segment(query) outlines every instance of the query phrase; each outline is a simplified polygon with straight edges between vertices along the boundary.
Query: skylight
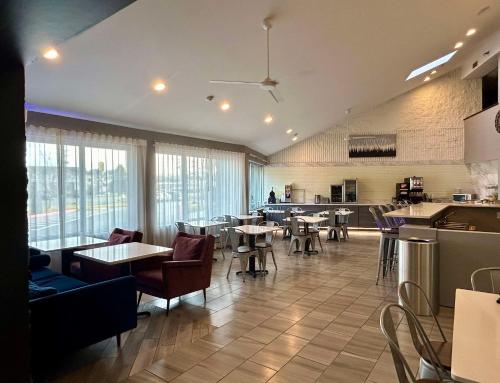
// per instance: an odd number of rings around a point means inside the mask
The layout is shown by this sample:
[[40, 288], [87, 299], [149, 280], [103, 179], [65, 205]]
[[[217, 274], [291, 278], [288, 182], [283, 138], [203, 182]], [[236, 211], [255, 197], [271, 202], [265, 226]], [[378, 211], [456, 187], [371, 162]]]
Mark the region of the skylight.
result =
[[406, 81], [415, 77], [418, 76], [423, 73], [446, 63], [457, 53], [457, 50], [454, 51], [444, 56], [424, 65], [418, 68], [413, 70], [408, 76], [406, 79]]

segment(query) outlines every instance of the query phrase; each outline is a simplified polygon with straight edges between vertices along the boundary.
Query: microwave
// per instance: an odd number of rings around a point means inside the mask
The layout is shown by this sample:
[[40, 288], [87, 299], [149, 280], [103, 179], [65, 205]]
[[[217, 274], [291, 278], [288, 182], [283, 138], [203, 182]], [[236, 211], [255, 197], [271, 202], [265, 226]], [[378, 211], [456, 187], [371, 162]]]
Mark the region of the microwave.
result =
[[452, 198], [454, 202], [463, 202], [470, 201], [473, 199], [473, 195], [468, 193], [456, 193], [452, 195]]

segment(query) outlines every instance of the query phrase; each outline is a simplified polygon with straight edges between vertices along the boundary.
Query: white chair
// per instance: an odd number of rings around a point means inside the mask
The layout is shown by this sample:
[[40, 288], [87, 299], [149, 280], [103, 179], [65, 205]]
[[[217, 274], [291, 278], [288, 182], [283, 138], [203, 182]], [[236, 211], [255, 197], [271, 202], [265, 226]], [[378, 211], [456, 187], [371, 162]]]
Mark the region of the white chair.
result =
[[[224, 248], [224, 244], [227, 242], [226, 237], [227, 237], [227, 233], [224, 229], [225, 225], [220, 225], [222, 226], [215, 226], [211, 233], [215, 238], [215, 244], [217, 249], [217, 243], [219, 246], [219, 250], [220, 248], [224, 261], [225, 259]], [[222, 216], [218, 216], [220, 217], [213, 217], [210, 221], [217, 222], [225, 222], [225, 218]]]
[[[500, 282], [500, 267], [490, 267], [486, 268], [481, 268], [474, 271], [471, 275], [471, 281], [472, 289], [475, 291], [489, 292], [490, 293], [499, 294]], [[481, 276], [488, 274], [487, 283], [484, 278], [482, 280]]]
[[190, 228], [191, 233], [194, 234], [195, 234], [194, 229], [192, 226], [187, 223], [180, 221], [178, 222], [176, 222], [175, 225], [177, 229], [179, 232], [188, 233], [188, 228]]
[[[327, 235], [327, 239], [335, 239], [336, 236], [338, 242], [340, 242], [341, 227], [337, 225], [336, 212], [335, 210], [329, 210], [328, 222]], [[332, 233], [335, 233], [333, 237], [333, 238], [332, 237]]]
[[[276, 235], [276, 231], [272, 231], [274, 232], [266, 233], [264, 241], [260, 241], [256, 242], [256, 248], [260, 250], [261, 255], [259, 258], [261, 264], [260, 267], [261, 270], [266, 270], [267, 257], [267, 253], [271, 252], [273, 261], [276, 271], [277, 269], [277, 265], [274, 252], [273, 245]], [[259, 226], [279, 227], [279, 223], [272, 221], [264, 221], [259, 224]]]
[[305, 226], [305, 222], [303, 219], [295, 217], [290, 217], [291, 234], [292, 234], [289, 248], [288, 255], [290, 255], [293, 246], [295, 245], [297, 250], [301, 249], [303, 257], [308, 243], [310, 243], [313, 247], [313, 239], [311, 234], [307, 233], [303, 230], [301, 230], [299, 226], [299, 222], [302, 222]]
[[238, 218], [232, 215], [224, 215], [224, 221], [227, 222], [225, 228], [222, 230], [226, 232], [225, 239], [223, 246], [225, 248], [227, 247], [228, 241], [230, 241], [229, 235], [227, 233], [227, 228], [232, 227], [238, 226], [239, 225], [239, 221]]
[[317, 239], [321, 249], [322, 254], [324, 252], [320, 238], [320, 230], [317, 224], [312, 227], [308, 227], [308, 233], [311, 235], [313, 243], [314, 244], [315, 239]]
[[243, 234], [244, 236], [244, 232], [233, 227], [229, 227], [227, 230], [229, 235], [229, 239], [231, 243], [232, 254], [230, 263], [226, 277], [228, 278], [231, 270], [232, 264], [234, 258], [239, 258], [240, 260], [241, 272], [244, 283], [245, 281], [246, 271], [248, 264], [248, 260], [250, 256], [254, 256], [259, 253], [257, 250], [253, 249], [246, 245], [239, 246], [240, 238]]

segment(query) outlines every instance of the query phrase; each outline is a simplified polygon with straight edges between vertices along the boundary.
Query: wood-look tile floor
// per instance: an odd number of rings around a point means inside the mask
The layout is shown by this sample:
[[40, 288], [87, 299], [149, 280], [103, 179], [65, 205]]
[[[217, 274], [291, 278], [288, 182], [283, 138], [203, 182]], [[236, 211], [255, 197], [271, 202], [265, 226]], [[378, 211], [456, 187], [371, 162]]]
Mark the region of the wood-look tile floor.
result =
[[[169, 318], [165, 316], [165, 301], [149, 297], [141, 308], [153, 312], [150, 318], [139, 319], [137, 328], [123, 335], [121, 349], [117, 349], [115, 339], [109, 339], [68, 357], [52, 375], [50, 381], [80, 383], [125, 381], [129, 382], [222, 383], [295, 382], [359, 382], [386, 383], [397, 382], [390, 351], [379, 329], [379, 315], [383, 306], [396, 300], [395, 275], [375, 285], [379, 237], [377, 233], [351, 231], [349, 240], [341, 243], [331, 242], [323, 245], [325, 251], [314, 256], [287, 255], [289, 242], [278, 237], [274, 245], [279, 269], [276, 273], [269, 253], [268, 264], [269, 273], [266, 277], [247, 278], [245, 284], [234, 272], [226, 279], [230, 253], [226, 251], [226, 260], [217, 252], [218, 261], [213, 264], [212, 282], [204, 304], [202, 293], [195, 293], [172, 302]], [[401, 347], [412, 367], [417, 370], [418, 361], [405, 320], [399, 322], [398, 334]], [[451, 339], [453, 311], [442, 307], [439, 318]], [[432, 337], [438, 335], [431, 320], [424, 318], [423, 322]], [[233, 262], [234, 271], [239, 271], [239, 262]]]

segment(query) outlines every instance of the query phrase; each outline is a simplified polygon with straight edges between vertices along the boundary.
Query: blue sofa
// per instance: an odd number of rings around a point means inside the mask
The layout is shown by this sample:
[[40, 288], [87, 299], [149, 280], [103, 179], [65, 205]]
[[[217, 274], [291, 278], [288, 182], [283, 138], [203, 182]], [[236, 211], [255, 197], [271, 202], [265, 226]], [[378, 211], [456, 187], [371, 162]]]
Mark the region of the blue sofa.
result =
[[51, 261], [48, 255], [30, 251], [30, 263], [31, 281], [40, 288], [56, 288], [49, 290], [48, 295], [29, 300], [32, 359], [33, 372], [39, 370], [51, 361], [72, 351], [101, 341], [115, 336], [120, 347], [120, 334], [137, 327], [136, 288], [135, 278], [131, 276], [122, 277], [94, 284], [89, 284], [53, 271], [47, 267]]

